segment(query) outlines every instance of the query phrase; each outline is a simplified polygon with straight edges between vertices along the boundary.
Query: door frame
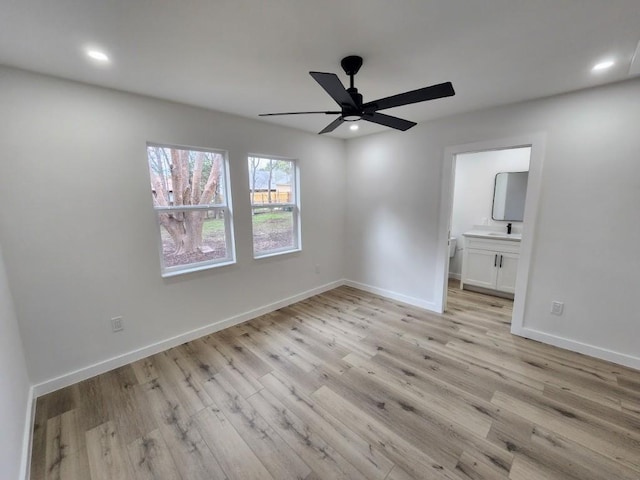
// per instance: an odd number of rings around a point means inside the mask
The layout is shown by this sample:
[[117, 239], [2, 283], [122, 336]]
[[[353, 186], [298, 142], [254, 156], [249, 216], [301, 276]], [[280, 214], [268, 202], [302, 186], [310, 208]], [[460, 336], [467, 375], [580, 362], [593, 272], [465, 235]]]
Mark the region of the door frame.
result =
[[511, 328], [511, 333], [522, 335], [526, 300], [535, 239], [535, 233], [541, 189], [542, 172], [546, 140], [546, 133], [540, 132], [518, 136], [450, 146], [445, 148], [441, 182], [440, 211], [438, 247], [438, 257], [436, 276], [435, 308], [442, 314], [446, 306], [449, 269], [449, 250], [448, 245], [450, 234], [454, 189], [456, 156], [462, 154], [527, 147], [531, 148], [527, 193], [523, 222], [523, 230], [516, 283], [514, 304]]

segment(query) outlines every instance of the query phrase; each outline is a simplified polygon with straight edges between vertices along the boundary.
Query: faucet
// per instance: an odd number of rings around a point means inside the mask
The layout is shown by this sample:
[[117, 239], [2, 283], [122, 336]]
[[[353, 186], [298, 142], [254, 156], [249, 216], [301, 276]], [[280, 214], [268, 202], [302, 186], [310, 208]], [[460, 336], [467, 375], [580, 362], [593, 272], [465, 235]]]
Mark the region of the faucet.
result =
[[508, 223], [507, 226], [507, 234], [509, 234], [510, 235], [512, 231], [512, 223]]

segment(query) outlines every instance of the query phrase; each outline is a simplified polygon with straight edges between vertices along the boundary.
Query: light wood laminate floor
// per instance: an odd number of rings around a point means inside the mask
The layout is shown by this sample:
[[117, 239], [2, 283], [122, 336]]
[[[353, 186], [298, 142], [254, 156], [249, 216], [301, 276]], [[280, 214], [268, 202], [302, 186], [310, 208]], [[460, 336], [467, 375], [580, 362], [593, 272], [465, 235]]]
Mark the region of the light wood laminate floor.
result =
[[433, 314], [344, 286], [227, 330], [210, 335], [37, 399], [31, 478], [40, 479], [236, 479], [240, 480], [333, 479], [527, 479], [640, 479], [640, 372], [512, 336], [509, 332], [512, 301], [459, 290], [453, 285], [450, 289], [447, 315]]

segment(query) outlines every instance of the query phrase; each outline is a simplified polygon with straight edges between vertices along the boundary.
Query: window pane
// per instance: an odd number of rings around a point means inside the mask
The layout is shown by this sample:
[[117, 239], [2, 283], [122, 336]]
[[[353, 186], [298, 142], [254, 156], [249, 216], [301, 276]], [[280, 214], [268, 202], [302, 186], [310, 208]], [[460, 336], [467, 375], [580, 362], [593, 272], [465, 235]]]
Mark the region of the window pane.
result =
[[287, 203], [295, 203], [294, 186], [294, 162], [289, 160], [281, 160], [253, 157], [249, 157], [249, 182], [252, 204]]
[[295, 237], [293, 217], [295, 213], [291, 207], [273, 208], [264, 208], [261, 207], [253, 209], [253, 229], [254, 251], [255, 255], [265, 254], [274, 251], [288, 249], [292, 249], [296, 247], [294, 240]]
[[151, 184], [154, 206], [165, 206], [226, 204], [225, 198], [224, 171], [224, 157], [222, 153], [218, 152], [182, 149], [172, 147], [148, 145], [147, 150]]
[[165, 268], [188, 265], [201, 262], [208, 262], [212, 263], [229, 260], [230, 257], [226, 243], [226, 229], [224, 217], [225, 211], [221, 209], [212, 209], [210, 210], [158, 212], [158, 218], [161, 230], [162, 254]]

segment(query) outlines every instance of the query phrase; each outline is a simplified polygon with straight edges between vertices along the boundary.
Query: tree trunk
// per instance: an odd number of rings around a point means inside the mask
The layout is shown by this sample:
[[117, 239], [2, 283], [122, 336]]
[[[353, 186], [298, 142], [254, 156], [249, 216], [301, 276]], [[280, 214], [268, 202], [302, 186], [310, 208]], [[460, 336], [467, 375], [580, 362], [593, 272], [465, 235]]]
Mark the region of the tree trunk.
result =
[[[171, 158], [169, 163], [173, 193], [173, 206], [204, 205], [209, 205], [218, 191], [222, 165], [222, 157], [217, 154], [201, 152], [197, 152], [193, 166], [193, 172], [190, 176], [189, 161], [190, 152], [185, 150], [171, 149]], [[169, 234], [174, 244], [174, 249], [172, 253], [176, 255], [194, 253], [203, 250], [202, 229], [207, 212], [202, 210], [196, 211], [158, 213], [158, 217], [161, 225]], [[152, 179], [156, 194], [154, 201], [156, 205], [169, 206], [169, 194], [160, 175]], [[202, 176], [204, 163], [210, 157], [212, 161], [212, 167], [206, 182], [201, 192]]]
[[200, 204], [201, 200], [200, 191], [201, 177], [205, 159], [207, 155], [203, 152], [197, 152], [193, 171], [193, 175], [191, 183], [191, 204], [196, 205]]

